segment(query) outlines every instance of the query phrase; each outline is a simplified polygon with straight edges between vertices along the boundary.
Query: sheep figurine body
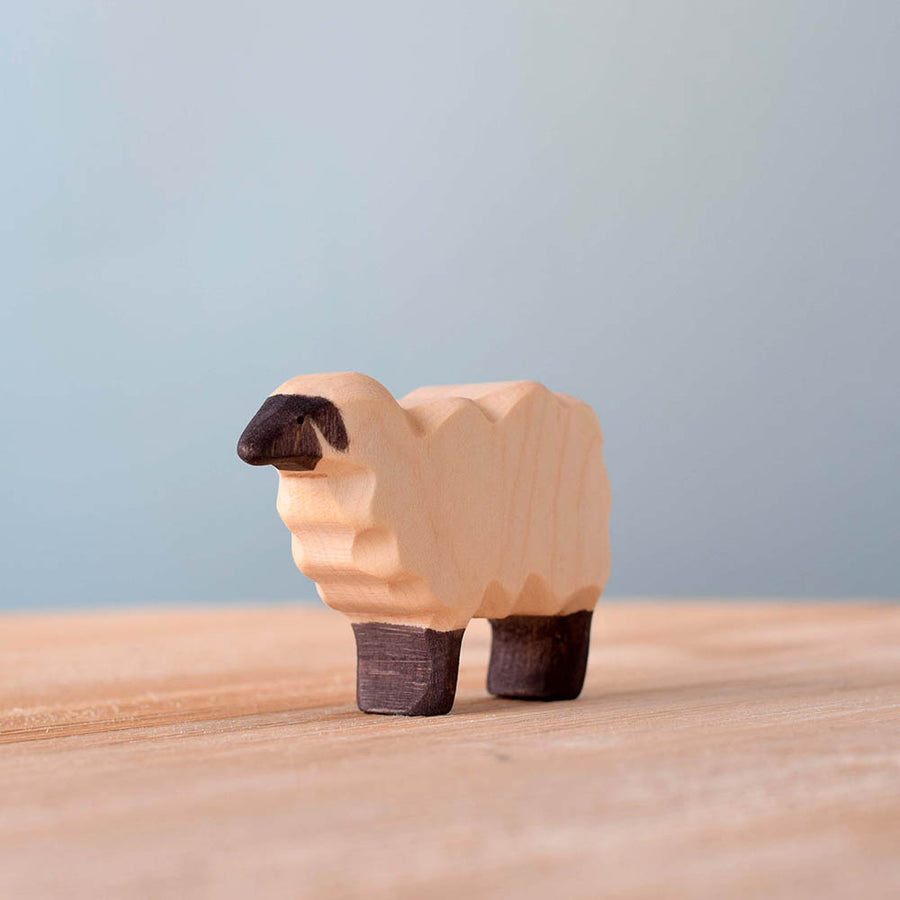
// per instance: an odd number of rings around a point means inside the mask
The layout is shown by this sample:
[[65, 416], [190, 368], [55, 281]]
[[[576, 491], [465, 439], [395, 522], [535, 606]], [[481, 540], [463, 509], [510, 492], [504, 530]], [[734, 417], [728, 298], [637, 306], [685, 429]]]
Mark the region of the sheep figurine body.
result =
[[427, 715], [448, 712], [454, 699], [460, 644], [467, 622], [474, 617], [490, 618], [494, 633], [487, 689], [496, 695], [535, 699], [567, 699], [580, 693], [586, 666], [591, 613], [607, 580], [609, 493], [599, 423], [588, 405], [529, 381], [422, 388], [398, 401], [378, 382], [357, 373], [300, 376], [284, 383], [268, 398], [243, 433], [237, 450], [242, 459], [254, 465], [272, 464], [280, 471], [277, 510], [291, 533], [295, 564], [315, 582], [323, 602], [349, 616], [356, 636], [358, 655], [357, 700], [362, 711]]

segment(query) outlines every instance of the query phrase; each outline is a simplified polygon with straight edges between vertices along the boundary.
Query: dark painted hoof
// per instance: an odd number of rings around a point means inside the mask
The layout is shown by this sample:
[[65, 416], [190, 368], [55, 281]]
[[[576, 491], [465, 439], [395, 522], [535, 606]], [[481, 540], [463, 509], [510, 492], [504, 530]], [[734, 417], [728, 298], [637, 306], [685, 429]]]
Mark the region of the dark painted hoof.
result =
[[394, 715], [429, 716], [447, 714], [453, 705], [457, 681], [460, 648], [464, 630], [445, 632], [418, 627], [381, 623], [352, 624], [357, 646], [357, 704], [362, 712]]
[[493, 635], [487, 686], [488, 692], [500, 697], [546, 701], [575, 699], [580, 693], [584, 682], [589, 648], [592, 611], [584, 611], [565, 616], [512, 616], [502, 619], [490, 619]]

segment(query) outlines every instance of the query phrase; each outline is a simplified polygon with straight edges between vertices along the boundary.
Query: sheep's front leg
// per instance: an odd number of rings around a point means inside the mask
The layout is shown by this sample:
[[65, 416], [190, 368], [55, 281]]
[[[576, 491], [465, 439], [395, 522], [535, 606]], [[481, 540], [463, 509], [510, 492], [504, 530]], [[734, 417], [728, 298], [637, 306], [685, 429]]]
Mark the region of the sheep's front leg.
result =
[[446, 632], [419, 627], [384, 623], [354, 623], [353, 627], [357, 646], [357, 704], [362, 712], [394, 715], [429, 716], [447, 714], [453, 705], [457, 682], [460, 649], [464, 629]]
[[487, 687], [489, 693], [502, 697], [545, 701], [573, 699], [580, 694], [585, 677], [590, 637], [592, 611], [583, 611], [564, 616], [538, 616], [516, 615], [490, 620], [493, 633]]

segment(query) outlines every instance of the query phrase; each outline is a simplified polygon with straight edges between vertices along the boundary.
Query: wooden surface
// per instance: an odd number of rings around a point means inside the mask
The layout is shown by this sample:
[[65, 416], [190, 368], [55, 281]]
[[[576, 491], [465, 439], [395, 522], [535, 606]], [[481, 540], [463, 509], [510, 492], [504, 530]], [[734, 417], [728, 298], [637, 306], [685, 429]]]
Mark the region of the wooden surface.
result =
[[626, 897], [895, 898], [900, 895], [900, 607], [864, 605], [599, 604], [590, 664], [583, 698], [570, 703], [534, 704], [494, 699], [484, 694], [488, 624], [474, 621], [463, 644], [459, 691], [452, 715], [428, 720], [364, 716], [354, 709], [354, 641], [345, 619], [321, 608], [0, 617], [0, 897], [206, 897], [527, 898]]

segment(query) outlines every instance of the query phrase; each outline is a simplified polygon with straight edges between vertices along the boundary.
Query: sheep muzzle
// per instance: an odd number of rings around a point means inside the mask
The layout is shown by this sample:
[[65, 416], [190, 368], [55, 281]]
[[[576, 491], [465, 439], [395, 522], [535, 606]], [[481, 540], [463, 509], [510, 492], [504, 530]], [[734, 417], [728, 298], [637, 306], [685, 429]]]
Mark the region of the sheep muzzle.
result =
[[348, 448], [349, 441], [340, 411], [327, 398], [303, 395], [276, 394], [267, 399], [242, 433], [237, 448], [238, 456], [250, 465], [274, 465], [278, 470], [293, 471], [313, 471], [322, 457], [321, 434], [332, 448], [341, 452]]

